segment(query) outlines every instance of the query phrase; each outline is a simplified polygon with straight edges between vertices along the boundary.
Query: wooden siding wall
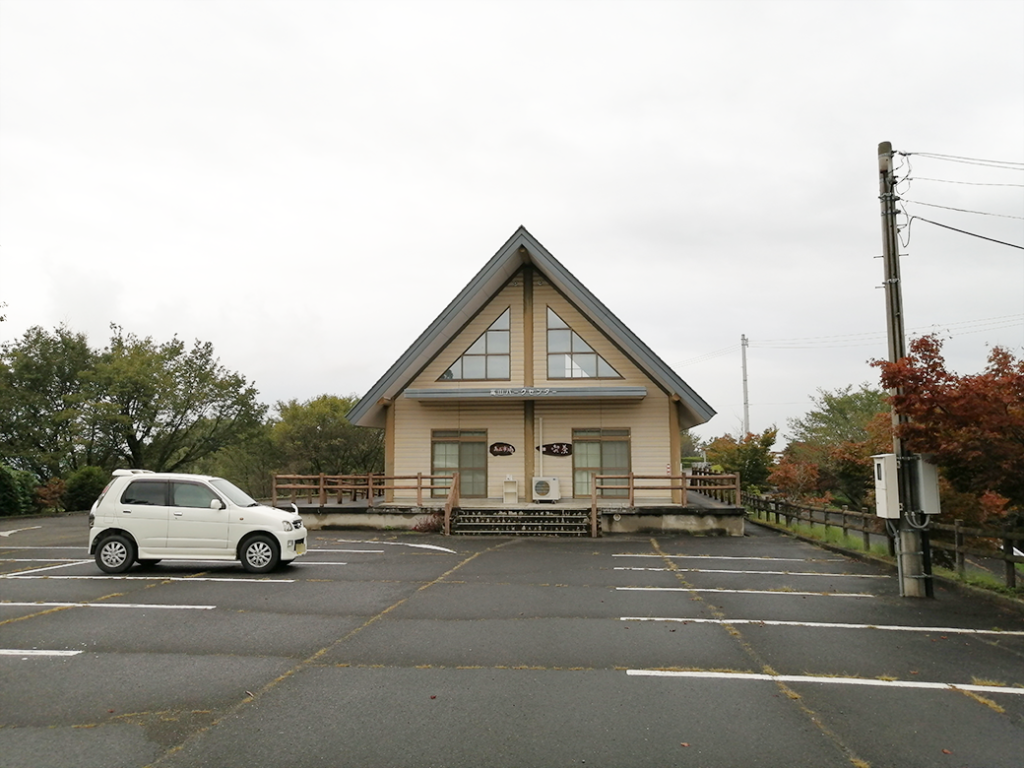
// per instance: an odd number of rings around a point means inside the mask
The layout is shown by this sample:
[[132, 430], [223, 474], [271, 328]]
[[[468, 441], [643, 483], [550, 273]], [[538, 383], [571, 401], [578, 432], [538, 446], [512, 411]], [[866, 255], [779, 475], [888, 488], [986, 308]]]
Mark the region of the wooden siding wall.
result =
[[[395, 475], [429, 474], [431, 470], [431, 433], [438, 429], [486, 430], [488, 443], [505, 442], [515, 445], [516, 451], [512, 456], [488, 456], [488, 498], [501, 498], [503, 481], [508, 473], [520, 481], [520, 494], [524, 493], [523, 403], [519, 401], [439, 404], [422, 404], [418, 401], [399, 398], [393, 407], [397, 407], [396, 420], [400, 425], [395, 442]], [[407, 501], [415, 498], [415, 491], [395, 491], [395, 501]]]
[[[646, 386], [648, 396], [640, 401], [596, 401], [534, 400], [533, 443], [541, 442], [540, 424], [543, 418], [543, 443], [572, 442], [573, 428], [630, 428], [632, 472], [659, 476], [678, 472], [678, 459], [673, 463], [671, 452], [672, 404], [667, 394], [652, 381], [617, 347], [582, 316], [570, 302], [535, 272], [532, 290], [533, 386], [563, 388], [567, 385], [593, 387]], [[519, 481], [520, 500], [531, 500], [526, 455], [532, 451], [534, 472], [540, 475], [540, 459], [533, 445], [526, 445], [525, 402], [515, 400], [433, 403], [426, 403], [399, 396], [391, 407], [394, 411], [393, 474], [400, 475], [430, 474], [431, 466], [431, 431], [437, 429], [486, 429], [488, 443], [508, 442], [517, 448], [513, 456], [488, 457], [488, 498], [502, 498], [502, 483], [509, 474]], [[489, 386], [515, 388], [529, 385], [524, 380], [524, 274], [520, 271], [409, 385], [413, 389], [476, 389]], [[547, 379], [546, 311], [549, 306], [623, 377], [618, 379]], [[438, 381], [443, 374], [508, 306], [511, 310], [511, 378], [508, 382]], [[543, 456], [543, 475], [559, 477], [563, 498], [573, 496], [572, 457]], [[394, 501], [408, 501], [415, 493], [396, 491]], [[665, 497], [665, 492], [637, 491], [638, 497]]]

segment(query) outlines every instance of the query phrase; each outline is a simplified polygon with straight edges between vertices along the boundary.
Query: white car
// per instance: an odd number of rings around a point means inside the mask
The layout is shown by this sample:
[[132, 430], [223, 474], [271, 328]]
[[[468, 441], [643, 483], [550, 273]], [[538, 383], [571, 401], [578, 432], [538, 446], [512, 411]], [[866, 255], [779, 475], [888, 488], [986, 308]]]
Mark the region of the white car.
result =
[[281, 563], [289, 563], [306, 551], [306, 532], [299, 514], [262, 505], [227, 480], [208, 476], [152, 472], [145, 470], [115, 470], [111, 480], [93, 505], [89, 518], [90, 525], [89, 550], [101, 570], [108, 573], [123, 573], [135, 563], [154, 564], [162, 560], [239, 560], [247, 572], [266, 573]]

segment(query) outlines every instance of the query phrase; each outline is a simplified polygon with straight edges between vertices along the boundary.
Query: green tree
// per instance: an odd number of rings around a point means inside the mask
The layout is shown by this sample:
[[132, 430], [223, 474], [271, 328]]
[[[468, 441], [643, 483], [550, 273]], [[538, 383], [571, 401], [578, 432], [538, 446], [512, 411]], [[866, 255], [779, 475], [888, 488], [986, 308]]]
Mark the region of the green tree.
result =
[[62, 500], [65, 508], [70, 511], [77, 511], [88, 510], [110, 480], [110, 472], [100, 467], [92, 466], [86, 466], [75, 471], [67, 479]]
[[38, 484], [32, 473], [0, 464], [0, 515], [12, 515], [29, 514], [35, 511], [35, 491]]
[[721, 467], [726, 473], [740, 472], [742, 488], [763, 487], [766, 483], [776, 460], [772, 448], [776, 442], [778, 430], [774, 425], [760, 434], [749, 433], [738, 439], [731, 435], [726, 435], [713, 439], [706, 449], [708, 460], [712, 465]]
[[39, 326], [28, 329], [20, 340], [0, 346], [0, 442], [4, 447], [4, 459], [14, 467], [32, 472], [40, 482], [64, 475], [85, 463], [102, 463], [103, 452], [83, 418], [82, 401], [83, 374], [94, 364], [94, 355], [84, 334], [76, 333], [61, 325], [50, 334]]
[[149, 336], [143, 339], [112, 325], [113, 334], [108, 347], [101, 352], [91, 371], [85, 375], [89, 423], [96, 431], [105, 436], [116, 455], [131, 468], [144, 468], [156, 471], [183, 471], [227, 446], [243, 440], [260, 425], [266, 407], [256, 401], [257, 391], [240, 374], [227, 371], [214, 356], [212, 345], [197, 340], [190, 350], [177, 337], [158, 345]]
[[[820, 499], [839, 494], [854, 506], [861, 506], [869, 489], [872, 455], [887, 450], [886, 445], [891, 438], [886, 428], [889, 420], [885, 393], [863, 383], [857, 391], [850, 386], [830, 391], [819, 389], [818, 396], [811, 398], [814, 406], [802, 419], [789, 419], [788, 424], [791, 434], [791, 441], [784, 454], [782, 472], [776, 479], [784, 482], [788, 478], [806, 478], [815, 475], [814, 491]], [[805, 487], [802, 494], [808, 495]]]
[[200, 462], [196, 467], [197, 471], [207, 474], [223, 477], [233, 482], [256, 498], [269, 498], [272, 491], [272, 477], [283, 467], [283, 460], [272, 436], [273, 420], [267, 419], [243, 441], [228, 446]]
[[272, 438], [286, 471], [299, 474], [360, 474], [383, 471], [383, 434], [381, 430], [353, 426], [345, 416], [360, 398], [354, 395], [344, 398], [325, 394], [301, 403], [296, 400], [277, 403], [278, 418], [272, 429]]

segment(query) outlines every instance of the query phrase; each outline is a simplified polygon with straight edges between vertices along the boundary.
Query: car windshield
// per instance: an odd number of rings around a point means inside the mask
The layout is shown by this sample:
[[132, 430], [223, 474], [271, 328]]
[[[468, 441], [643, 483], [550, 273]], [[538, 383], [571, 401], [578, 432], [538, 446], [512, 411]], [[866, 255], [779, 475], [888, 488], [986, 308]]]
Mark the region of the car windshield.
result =
[[258, 506], [260, 504], [243, 491], [227, 480], [217, 478], [210, 481], [213, 486], [237, 506], [244, 507]]

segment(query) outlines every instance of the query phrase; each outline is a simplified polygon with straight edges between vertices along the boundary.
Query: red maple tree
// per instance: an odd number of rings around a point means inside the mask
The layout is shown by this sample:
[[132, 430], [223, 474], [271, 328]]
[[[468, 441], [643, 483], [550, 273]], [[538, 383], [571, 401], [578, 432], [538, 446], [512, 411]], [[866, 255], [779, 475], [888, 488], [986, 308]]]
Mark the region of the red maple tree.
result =
[[[910, 419], [896, 428], [910, 451], [931, 455], [956, 490], [986, 498], [990, 509], [1024, 513], [1024, 363], [1004, 348], [995, 347], [991, 350], [985, 370], [975, 375], [959, 375], [947, 370], [942, 351], [942, 341], [933, 334], [912, 340], [908, 355], [895, 363], [877, 360], [871, 364], [881, 369], [881, 384], [892, 392], [890, 402], [897, 413]], [[1000, 505], [999, 496], [1007, 502]]]

